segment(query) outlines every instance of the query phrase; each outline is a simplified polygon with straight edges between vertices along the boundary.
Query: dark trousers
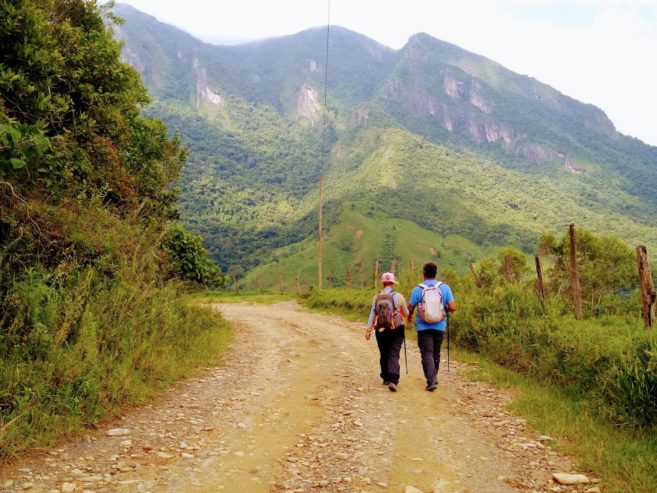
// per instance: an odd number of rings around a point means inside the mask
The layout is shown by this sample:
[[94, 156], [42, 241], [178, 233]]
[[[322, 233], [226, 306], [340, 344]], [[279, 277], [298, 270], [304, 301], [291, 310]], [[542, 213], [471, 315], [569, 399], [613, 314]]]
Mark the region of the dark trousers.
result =
[[401, 346], [404, 340], [405, 331], [404, 324], [394, 329], [386, 329], [381, 332], [375, 329], [376, 339], [380, 354], [380, 363], [381, 371], [380, 375], [383, 381], [398, 384], [400, 376], [400, 366], [399, 362]]
[[437, 377], [440, 361], [440, 351], [444, 333], [445, 332], [433, 329], [428, 329], [417, 332], [419, 349], [420, 349], [423, 371], [428, 385], [437, 383]]

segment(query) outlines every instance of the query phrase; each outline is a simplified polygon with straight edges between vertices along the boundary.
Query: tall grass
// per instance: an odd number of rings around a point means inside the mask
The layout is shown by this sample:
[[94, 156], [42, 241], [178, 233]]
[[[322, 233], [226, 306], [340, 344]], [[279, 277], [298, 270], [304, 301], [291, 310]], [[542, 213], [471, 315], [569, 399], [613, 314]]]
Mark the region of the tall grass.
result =
[[[229, 327], [218, 312], [201, 306], [193, 306], [185, 299], [180, 283], [167, 279], [161, 252], [157, 247], [158, 232], [119, 219], [101, 208], [74, 210], [64, 207], [53, 210], [43, 207], [38, 212], [49, 216], [47, 224], [57, 231], [59, 257], [48, 257], [37, 263], [31, 253], [31, 268], [14, 269], [18, 253], [6, 250], [0, 260], [0, 380], [0, 460], [12, 457], [30, 448], [52, 444], [59, 438], [103, 419], [131, 405], [140, 403], [199, 366], [218, 363], [230, 337]], [[29, 253], [28, 244], [19, 251]]]

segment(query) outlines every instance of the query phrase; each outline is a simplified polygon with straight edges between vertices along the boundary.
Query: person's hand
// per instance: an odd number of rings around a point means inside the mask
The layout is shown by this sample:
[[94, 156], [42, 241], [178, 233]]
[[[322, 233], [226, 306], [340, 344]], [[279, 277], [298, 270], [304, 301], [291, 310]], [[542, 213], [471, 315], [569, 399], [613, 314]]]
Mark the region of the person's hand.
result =
[[368, 327], [365, 332], [365, 338], [368, 342], [370, 340], [371, 336], [372, 329], [369, 327]]

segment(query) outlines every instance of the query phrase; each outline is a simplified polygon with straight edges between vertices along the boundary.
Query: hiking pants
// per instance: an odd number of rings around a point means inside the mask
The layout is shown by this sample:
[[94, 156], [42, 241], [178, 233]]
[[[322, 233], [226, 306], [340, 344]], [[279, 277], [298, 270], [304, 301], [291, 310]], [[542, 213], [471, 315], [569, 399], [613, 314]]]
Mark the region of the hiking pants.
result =
[[400, 372], [400, 366], [399, 362], [400, 356], [400, 352], [404, 338], [404, 324], [394, 329], [386, 329], [381, 332], [375, 329], [376, 339], [380, 354], [380, 365], [381, 371], [380, 375], [384, 382], [391, 382], [395, 384], [399, 384]]
[[443, 338], [445, 332], [434, 329], [428, 329], [417, 332], [419, 349], [420, 349], [423, 370], [428, 386], [437, 382], [437, 377], [440, 361], [440, 351]]

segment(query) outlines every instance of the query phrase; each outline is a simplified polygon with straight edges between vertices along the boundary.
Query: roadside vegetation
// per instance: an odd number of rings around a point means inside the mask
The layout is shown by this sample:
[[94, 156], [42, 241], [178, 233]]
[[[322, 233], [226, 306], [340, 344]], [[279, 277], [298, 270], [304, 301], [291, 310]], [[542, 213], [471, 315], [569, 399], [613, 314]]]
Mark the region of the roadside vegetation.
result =
[[[461, 276], [450, 269], [444, 269], [439, 277], [453, 287], [459, 309], [450, 319], [451, 338], [468, 360], [476, 359], [482, 368], [476, 376], [518, 387], [522, 391], [513, 408], [527, 416], [537, 428], [558, 438], [564, 450], [575, 455], [610, 486], [604, 491], [657, 491], [657, 476], [652, 465], [657, 458], [657, 407], [657, 332], [643, 327], [634, 252], [616, 238], [595, 236], [585, 231], [578, 231], [578, 265], [582, 290], [583, 318], [574, 317], [568, 269], [568, 239], [547, 235], [540, 239], [539, 251], [544, 263], [544, 301], [538, 295], [535, 275], [522, 252], [512, 249], [501, 250], [498, 256], [485, 258], [475, 265], [477, 278], [470, 274]], [[305, 303], [311, 308], [351, 313], [351, 317], [364, 321], [369, 311], [373, 289], [335, 289], [305, 294]], [[420, 278], [401, 274], [398, 290], [407, 295]]]
[[0, 183], [0, 460], [10, 458], [30, 448], [47, 445], [147, 398], [200, 365], [215, 364], [230, 335], [226, 321], [209, 309], [189, 305], [182, 296], [191, 287], [222, 284], [223, 277], [209, 261], [199, 239], [177, 224], [177, 181], [187, 153], [159, 121], [139, 116], [148, 99], [137, 72], [120, 60], [120, 47], [105, 24], [106, 9], [86, 0], [49, 0], [37, 2], [5, 2], [0, 5]]

